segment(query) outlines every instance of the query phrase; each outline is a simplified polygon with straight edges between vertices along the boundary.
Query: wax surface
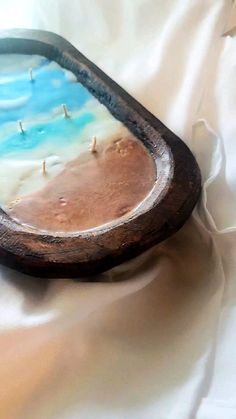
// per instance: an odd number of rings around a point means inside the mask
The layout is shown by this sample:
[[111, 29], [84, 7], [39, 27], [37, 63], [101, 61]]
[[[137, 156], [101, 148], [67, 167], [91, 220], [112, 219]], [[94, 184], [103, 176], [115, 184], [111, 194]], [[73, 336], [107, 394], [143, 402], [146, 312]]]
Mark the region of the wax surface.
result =
[[10, 211], [11, 215], [25, 223], [49, 231], [61, 231], [68, 232], [93, 228], [121, 217], [128, 213], [143, 200], [152, 187], [154, 180], [153, 160], [146, 152], [141, 144], [130, 137], [126, 137], [113, 142], [108, 145], [101, 144], [98, 152], [92, 156], [86, 154], [69, 163], [66, 168], [43, 189], [15, 203]]
[[[0, 55], [0, 204], [3, 209], [20, 222], [41, 230], [60, 232], [74, 231], [95, 227], [125, 215], [137, 206], [152, 189], [156, 176], [154, 164], [151, 157], [139, 141], [134, 138], [123, 125], [119, 122], [78, 82], [72, 73], [62, 68], [56, 63], [39, 56], [15, 55]], [[96, 153], [91, 153], [89, 149], [93, 136], [97, 138]], [[62, 104], [66, 104], [70, 118], [64, 116]], [[32, 68], [33, 81], [29, 79], [29, 68]], [[23, 133], [20, 129], [18, 120], [22, 121]]]

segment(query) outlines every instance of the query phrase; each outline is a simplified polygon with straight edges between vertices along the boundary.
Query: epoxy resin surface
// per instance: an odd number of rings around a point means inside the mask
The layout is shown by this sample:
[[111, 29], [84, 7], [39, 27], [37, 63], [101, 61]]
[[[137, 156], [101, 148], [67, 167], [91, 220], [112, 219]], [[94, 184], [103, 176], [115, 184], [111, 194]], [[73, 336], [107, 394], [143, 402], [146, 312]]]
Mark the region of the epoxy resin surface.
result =
[[127, 215], [142, 202], [151, 190], [155, 182], [156, 172], [154, 161], [141, 143], [119, 122], [78, 82], [72, 73], [62, 68], [56, 63], [39, 56], [10, 54], [0, 56], [0, 205], [4, 211], [21, 223], [35, 229], [51, 232], [73, 232], [93, 228]]

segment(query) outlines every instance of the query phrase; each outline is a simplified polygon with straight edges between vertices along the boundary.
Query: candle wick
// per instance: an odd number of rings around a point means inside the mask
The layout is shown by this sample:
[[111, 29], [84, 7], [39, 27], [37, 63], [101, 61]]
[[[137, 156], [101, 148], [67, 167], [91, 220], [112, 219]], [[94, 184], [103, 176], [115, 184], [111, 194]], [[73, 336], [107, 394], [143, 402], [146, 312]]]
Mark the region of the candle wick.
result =
[[46, 176], [47, 171], [46, 170], [46, 162], [47, 161], [43, 160], [42, 165], [42, 170], [43, 176]]
[[97, 145], [97, 140], [96, 136], [93, 136], [92, 140], [91, 147], [90, 151], [93, 153], [96, 153], [97, 151], [97, 147], [96, 149]]
[[23, 125], [21, 120], [18, 121], [19, 128], [22, 134], [25, 132], [23, 128]]
[[68, 112], [67, 106], [64, 104], [62, 104], [63, 112], [64, 112], [64, 116], [65, 118], [69, 118], [70, 116]]
[[33, 69], [31, 68], [29, 68], [29, 77], [31, 82], [33, 82]]

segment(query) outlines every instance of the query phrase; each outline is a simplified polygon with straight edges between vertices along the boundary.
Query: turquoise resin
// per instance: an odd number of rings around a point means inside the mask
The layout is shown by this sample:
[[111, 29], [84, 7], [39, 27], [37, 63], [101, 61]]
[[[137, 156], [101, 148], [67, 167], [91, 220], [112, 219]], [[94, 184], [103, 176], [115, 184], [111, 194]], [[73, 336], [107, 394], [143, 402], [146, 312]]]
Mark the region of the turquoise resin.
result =
[[[94, 121], [96, 117], [90, 112], [83, 111], [84, 104], [95, 98], [79, 83], [78, 83], [73, 75], [57, 65], [42, 57], [40, 61], [40, 65], [33, 69], [33, 81], [30, 80], [28, 71], [16, 72], [9, 74], [0, 73], [0, 156], [3, 157], [6, 155], [13, 158], [23, 151], [31, 150], [47, 142], [64, 145], [74, 140], [78, 141], [78, 134], [84, 129], [86, 125]], [[17, 120], [22, 120], [24, 127], [24, 121], [29, 121], [29, 126], [23, 134], [19, 131]], [[73, 118], [69, 119], [64, 118], [63, 111], [61, 107], [62, 102], [66, 104], [69, 113], [73, 113]], [[49, 121], [43, 117], [48, 114], [52, 117]], [[38, 121], [41, 116], [42, 121]]]

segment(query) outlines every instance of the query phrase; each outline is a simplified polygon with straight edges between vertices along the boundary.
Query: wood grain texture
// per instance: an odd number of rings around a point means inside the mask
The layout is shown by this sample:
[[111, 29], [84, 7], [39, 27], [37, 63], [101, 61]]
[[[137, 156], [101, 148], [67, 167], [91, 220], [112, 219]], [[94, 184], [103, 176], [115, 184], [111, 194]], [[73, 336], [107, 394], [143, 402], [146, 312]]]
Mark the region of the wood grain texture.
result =
[[6, 213], [0, 210], [0, 259], [1, 263], [25, 273], [40, 277], [58, 278], [91, 276], [87, 280], [93, 280], [92, 275], [104, 271], [140, 254], [144, 251], [175, 233], [184, 223], [190, 215], [199, 197], [201, 188], [201, 178], [198, 166], [191, 152], [183, 142], [147, 110], [73, 47], [73, 46], [60, 36], [45, 31], [16, 29], [0, 32], [0, 53], [39, 54], [57, 62], [63, 67], [73, 72], [81, 83], [102, 103], [106, 106], [116, 119], [120, 120], [148, 149], [156, 163], [158, 176], [157, 181], [151, 194], [143, 203], [129, 218], [120, 220], [93, 230], [64, 236], [55, 236], [30, 232], [27, 228], [11, 219]]

